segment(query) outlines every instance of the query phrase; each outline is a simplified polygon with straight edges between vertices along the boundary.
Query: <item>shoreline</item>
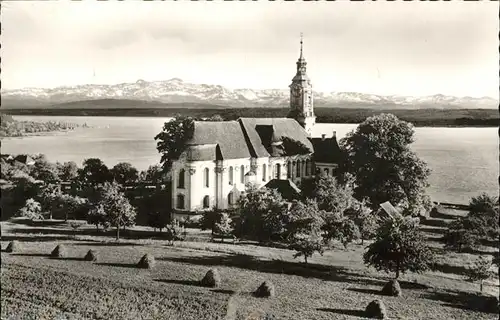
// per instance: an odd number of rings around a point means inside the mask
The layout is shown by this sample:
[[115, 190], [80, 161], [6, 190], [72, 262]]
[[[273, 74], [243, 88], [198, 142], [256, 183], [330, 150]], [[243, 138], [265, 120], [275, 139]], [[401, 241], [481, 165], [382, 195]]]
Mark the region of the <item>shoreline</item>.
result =
[[[382, 113], [391, 113], [402, 120], [412, 123], [414, 127], [451, 128], [488, 128], [499, 127], [500, 121], [497, 109], [360, 109], [338, 108], [316, 108], [317, 124], [358, 124], [362, 122], [368, 117]], [[52, 116], [63, 117], [109, 117], [120, 118], [124, 117], [137, 118], [170, 118], [178, 115], [196, 117], [209, 117], [215, 115], [220, 115], [226, 120], [235, 120], [242, 117], [280, 118], [287, 116], [288, 108], [229, 108], [225, 109], [179, 108], [158, 109], [152, 108], [148, 109], [134, 108], [109, 108], [107, 109], [6, 109], [1, 111], [12, 116], [41, 116], [48, 117]]]

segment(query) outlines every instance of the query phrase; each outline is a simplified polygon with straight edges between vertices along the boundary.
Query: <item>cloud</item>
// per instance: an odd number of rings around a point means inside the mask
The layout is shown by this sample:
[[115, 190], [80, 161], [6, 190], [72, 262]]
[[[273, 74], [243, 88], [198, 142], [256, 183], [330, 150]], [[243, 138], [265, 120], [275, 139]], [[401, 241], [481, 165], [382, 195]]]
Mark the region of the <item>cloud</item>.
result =
[[132, 29], [114, 29], [116, 30], [105, 31], [100, 34], [95, 36], [93, 40], [95, 45], [100, 48], [105, 50], [118, 48], [126, 46], [138, 42], [141, 38], [141, 34], [139, 31]]
[[[345, 85], [349, 91], [364, 85], [363, 90], [408, 91], [412, 90], [433, 91], [440, 83], [456, 93], [471, 89], [475, 92], [498, 92], [498, 19], [496, 13], [498, 5], [494, 3], [459, 3], [337, 2], [180, 2], [57, 2], [53, 1], [39, 2], [2, 2], [2, 78], [4, 84], [18, 87], [28, 83], [32, 85], [45, 85], [47, 69], [54, 73], [53, 83], [87, 82], [86, 74], [95, 67], [111, 82], [140, 77], [189, 77], [196, 81], [229, 83], [240, 86], [264, 85], [277, 88], [282, 80], [281, 73], [292, 72], [298, 49], [299, 33], [304, 32], [305, 54], [310, 64], [311, 77], [324, 86], [339, 88]], [[383, 76], [383, 80], [376, 78], [377, 68]]]

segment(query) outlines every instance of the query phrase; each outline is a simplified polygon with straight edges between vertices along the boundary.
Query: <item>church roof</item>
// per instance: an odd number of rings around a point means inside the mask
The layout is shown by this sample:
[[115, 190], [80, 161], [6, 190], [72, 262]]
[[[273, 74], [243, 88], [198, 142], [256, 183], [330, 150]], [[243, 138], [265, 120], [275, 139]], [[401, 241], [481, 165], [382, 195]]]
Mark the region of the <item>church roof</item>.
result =
[[313, 152], [313, 145], [306, 132], [296, 120], [287, 118], [241, 118], [236, 121], [195, 121], [193, 136], [186, 144], [186, 148], [180, 158], [192, 161], [217, 160], [257, 157], [278, 157], [286, 155], [281, 142], [283, 137], [287, 137], [300, 142]]
[[310, 81], [310, 79], [307, 74], [303, 73], [298, 73], [293, 77], [292, 82], [301, 81]]
[[297, 185], [290, 180], [272, 179], [265, 186], [266, 188], [273, 189], [277, 190], [282, 196], [284, 199], [288, 200], [292, 200], [297, 199], [301, 197], [301, 191], [297, 186]]
[[189, 161], [196, 161], [213, 160], [217, 159], [222, 156], [220, 154], [220, 149], [217, 144], [209, 144], [205, 145], [189, 145], [183, 153], [181, 157]]
[[279, 137], [288, 137], [294, 140], [302, 142], [313, 153], [313, 146], [311, 142], [308, 138], [308, 134], [300, 125], [296, 120], [285, 118], [240, 118], [238, 120], [244, 132], [247, 143], [248, 143], [250, 152], [253, 157], [266, 157], [273, 156], [272, 153], [271, 143]]
[[341, 158], [341, 151], [337, 141], [336, 136], [329, 138], [312, 138], [311, 140], [314, 147], [314, 158], [315, 162], [324, 163], [338, 163]]
[[[188, 153], [191, 152], [195, 158], [194, 160], [207, 160], [249, 158], [251, 157], [244, 135], [239, 122], [235, 121], [195, 121], [193, 137], [187, 141], [187, 148], [184, 154], [189, 157]], [[217, 154], [217, 150], [213, 145], [217, 146], [221, 153]]]

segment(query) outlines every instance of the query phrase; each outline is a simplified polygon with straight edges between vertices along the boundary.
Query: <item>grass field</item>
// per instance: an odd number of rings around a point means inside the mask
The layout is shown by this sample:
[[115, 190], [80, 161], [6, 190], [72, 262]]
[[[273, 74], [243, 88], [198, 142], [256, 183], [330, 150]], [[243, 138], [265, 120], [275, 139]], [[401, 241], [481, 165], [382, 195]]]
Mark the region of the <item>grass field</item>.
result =
[[[307, 267], [299, 260], [293, 259], [293, 252], [285, 249], [268, 248], [246, 243], [236, 244], [207, 242], [208, 234], [192, 229], [187, 241], [168, 246], [145, 228], [133, 229], [125, 239], [115, 243], [110, 235], [94, 236], [92, 227], [80, 229], [75, 236], [69, 226], [63, 223], [48, 227], [28, 226], [17, 221], [2, 222], [2, 249], [12, 239], [20, 240], [22, 248], [18, 253], [1, 253], [1, 319], [352, 319], [363, 318], [363, 310], [371, 300], [380, 299], [384, 302], [392, 319], [496, 319], [498, 315], [484, 310], [482, 305], [486, 298], [476, 294], [480, 285], [464, 281], [463, 272], [478, 257], [478, 253], [461, 254], [446, 252], [434, 240], [444, 229], [438, 221], [452, 220], [460, 211], [445, 210], [422, 226], [434, 248], [440, 251], [438, 271], [403, 275], [400, 282], [403, 289], [403, 297], [380, 296], [379, 291], [390, 276], [366, 268], [362, 263], [363, 246], [354, 243], [347, 251], [339, 248], [327, 251], [323, 256], [315, 255]], [[198, 282], [211, 267], [219, 270], [222, 280], [221, 288], [212, 289], [199, 286]], [[253, 297], [252, 292], [266, 279], [276, 286], [277, 297], [269, 299]], [[138, 269], [134, 266], [146, 252], [156, 257], [156, 266], [151, 270]], [[51, 259], [48, 255], [57, 244], [65, 244], [69, 254], [61, 259]], [[498, 295], [498, 275], [485, 286], [485, 295]], [[99, 258], [96, 263], [81, 260], [89, 249], [97, 250]], [[484, 247], [482, 254], [491, 254], [496, 248]]]

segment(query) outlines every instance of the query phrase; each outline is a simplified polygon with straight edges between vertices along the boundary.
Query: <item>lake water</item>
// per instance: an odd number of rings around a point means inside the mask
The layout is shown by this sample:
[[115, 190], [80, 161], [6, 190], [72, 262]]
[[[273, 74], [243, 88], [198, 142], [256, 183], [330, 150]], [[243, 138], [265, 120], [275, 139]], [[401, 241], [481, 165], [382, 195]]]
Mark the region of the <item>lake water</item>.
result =
[[[84, 159], [94, 157], [102, 159], [109, 167], [119, 162], [129, 162], [141, 171], [151, 165], [159, 162], [160, 156], [156, 149], [154, 137], [162, 128], [163, 123], [170, 118], [141, 117], [137, 118], [127, 117], [69, 117], [47, 116], [14, 116], [16, 120], [45, 121], [61, 121], [82, 124], [86, 123], [93, 128], [81, 128], [68, 132], [59, 132], [49, 135], [18, 138], [7, 138], [2, 141], [2, 153], [16, 154], [23, 153], [44, 153], [52, 161], [75, 161], [79, 166]], [[416, 129], [416, 140], [412, 147], [422, 159], [426, 161], [432, 170], [429, 193], [435, 201], [446, 202], [467, 203], [470, 198], [482, 192], [498, 195], [499, 158], [498, 150], [499, 144], [497, 128], [439, 128], [423, 127]], [[317, 124], [314, 129], [313, 136], [319, 136], [323, 133], [330, 135], [336, 130], [338, 140], [357, 126], [353, 124]]]

